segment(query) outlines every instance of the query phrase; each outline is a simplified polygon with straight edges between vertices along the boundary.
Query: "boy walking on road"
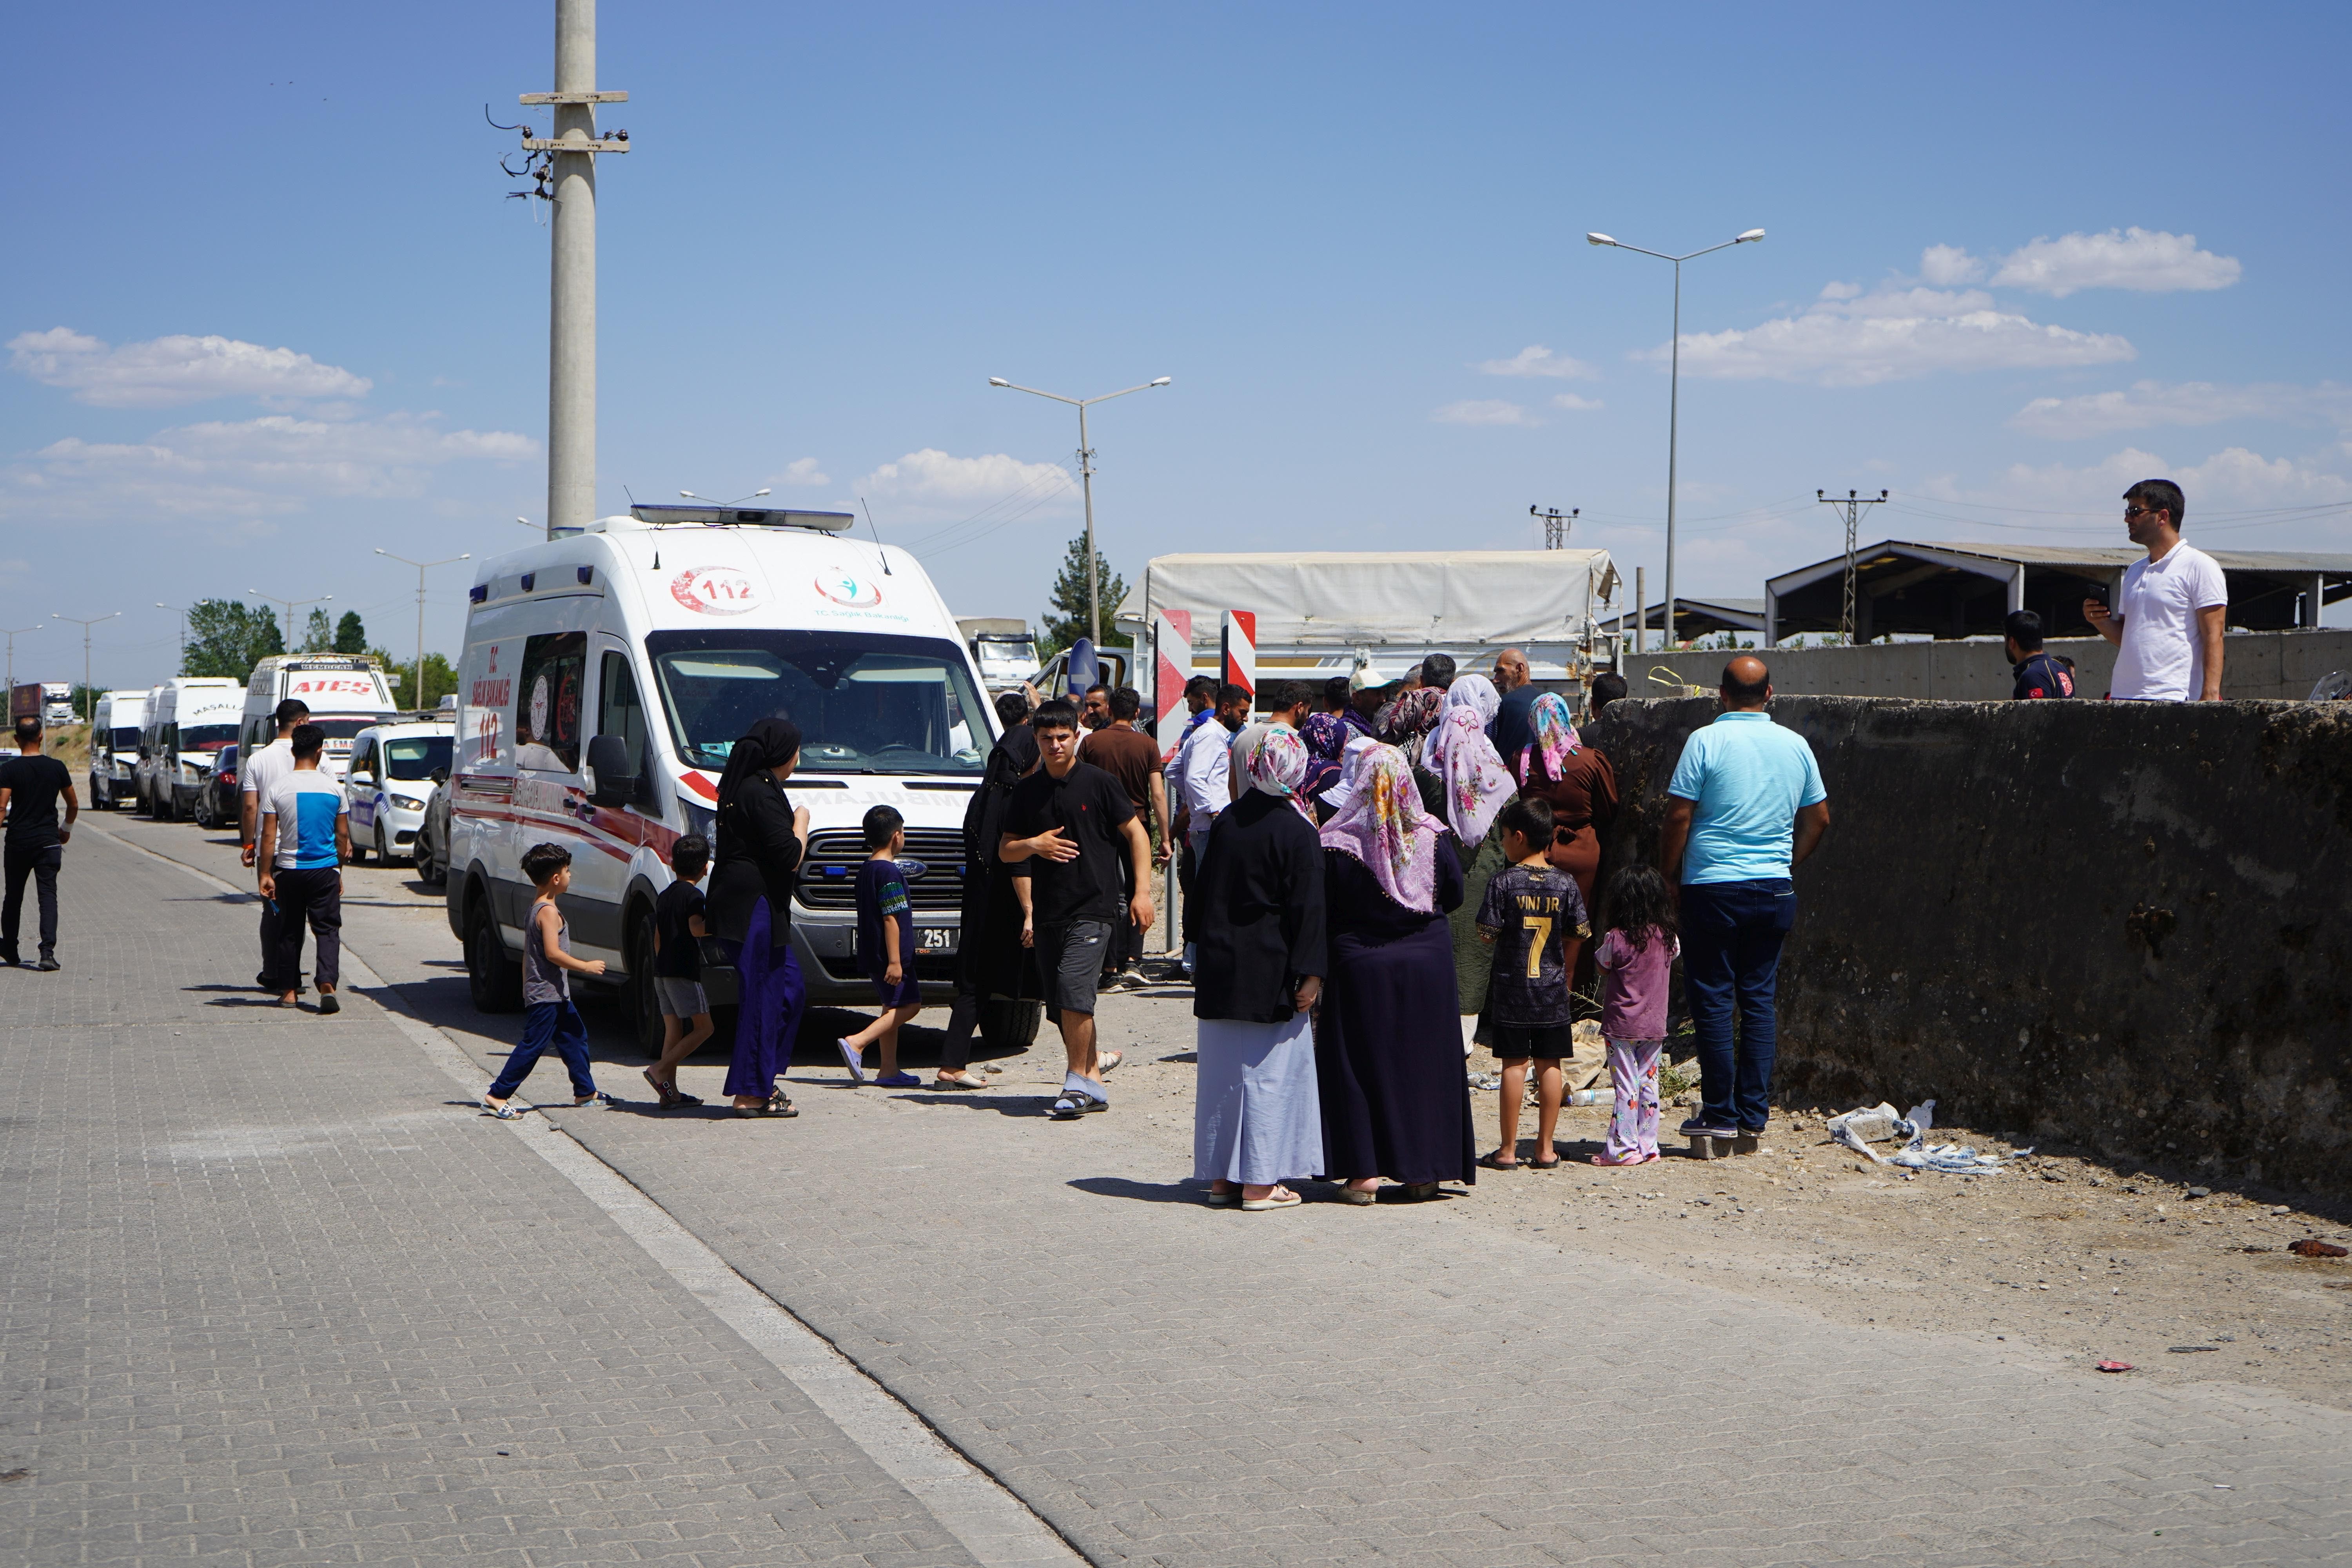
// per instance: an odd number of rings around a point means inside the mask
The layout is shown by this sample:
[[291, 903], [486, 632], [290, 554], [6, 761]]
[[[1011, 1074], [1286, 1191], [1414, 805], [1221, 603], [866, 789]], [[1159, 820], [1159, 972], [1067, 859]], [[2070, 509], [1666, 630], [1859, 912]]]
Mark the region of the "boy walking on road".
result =
[[919, 1088], [920, 1079], [898, 1068], [898, 1036], [922, 1010], [914, 952], [916, 934], [905, 872], [898, 859], [905, 847], [902, 815], [888, 805], [876, 805], [864, 816], [861, 827], [868, 855], [860, 870], [855, 895], [858, 919], [857, 958], [862, 971], [875, 983], [880, 1011], [873, 1025], [836, 1042], [853, 1081], [863, 1083], [862, 1055], [867, 1045], [879, 1046], [879, 1086], [893, 1088]]
[[290, 740], [293, 770], [278, 780], [262, 805], [259, 889], [265, 900], [277, 903], [278, 942], [270, 968], [280, 989], [280, 1006], [297, 1006], [305, 924], [317, 939], [315, 979], [320, 1015], [333, 1015], [341, 1009], [334, 992], [339, 977], [341, 881], [340, 868], [350, 854], [348, 803], [341, 786], [318, 768], [325, 735], [319, 726], [306, 722], [296, 726]]
[[558, 845], [541, 842], [522, 855], [520, 868], [532, 883], [535, 896], [527, 919], [523, 961], [524, 1031], [522, 1039], [486, 1094], [482, 1107], [498, 1120], [513, 1121], [520, 1117], [509, 1101], [551, 1044], [568, 1068], [577, 1106], [612, 1107], [615, 1102], [593, 1085], [584, 1023], [569, 995], [568, 973], [602, 976], [606, 967], [602, 961], [580, 961], [568, 952], [568, 927], [556, 904], [571, 885], [571, 853]]
[[673, 882], [657, 899], [655, 912], [656, 941], [655, 985], [664, 1023], [664, 1042], [660, 1058], [643, 1072], [664, 1110], [701, 1104], [700, 1098], [682, 1093], [677, 1086], [677, 1068], [710, 1037], [714, 1024], [700, 977], [699, 940], [709, 934], [706, 918], [708, 898], [698, 885], [709, 866], [709, 845], [702, 836], [690, 833], [679, 838], [672, 848]]
[[[5, 866], [5, 903], [0, 903], [0, 962], [11, 967], [20, 964], [19, 935], [25, 884], [28, 875], [36, 880], [39, 912], [39, 971], [55, 972], [61, 967], [54, 956], [58, 932], [57, 879], [64, 849], [79, 810], [72, 775], [63, 763], [42, 753], [43, 731], [37, 718], [26, 718], [17, 721], [14, 731], [20, 754], [0, 764], [0, 812], [5, 812], [5, 848], [0, 848], [0, 866]], [[57, 805], [61, 795], [67, 805], [64, 825], [58, 824]]]
[[[997, 855], [1013, 868], [1013, 885], [1023, 917], [1022, 943], [1034, 948], [1045, 984], [1046, 1009], [1063, 1035], [1067, 1061], [1064, 1089], [1049, 1114], [1068, 1121], [1108, 1107], [1101, 1075], [1120, 1060], [1116, 1051], [1106, 1061], [1097, 1053], [1097, 986], [1114, 923], [1126, 919], [1148, 929], [1156, 917], [1150, 893], [1150, 842], [1121, 786], [1111, 774], [1076, 759], [1076, 714], [1067, 702], [1047, 703], [1032, 720], [1042, 765], [1016, 786], [1008, 804]], [[1134, 893], [1123, 900], [1122, 855], [1132, 873]]]

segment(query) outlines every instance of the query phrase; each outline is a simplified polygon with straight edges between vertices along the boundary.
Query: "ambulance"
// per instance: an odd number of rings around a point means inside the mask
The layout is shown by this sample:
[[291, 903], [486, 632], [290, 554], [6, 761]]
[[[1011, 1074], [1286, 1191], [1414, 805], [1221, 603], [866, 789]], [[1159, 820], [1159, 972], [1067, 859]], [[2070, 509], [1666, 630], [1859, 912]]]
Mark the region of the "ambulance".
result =
[[237, 740], [241, 757], [249, 759], [276, 739], [275, 709], [288, 698], [299, 699], [310, 708], [310, 721], [325, 732], [320, 769], [340, 781], [347, 769], [354, 739], [366, 728], [397, 720], [398, 712], [382, 670], [372, 656], [307, 653], [270, 656], [260, 659], [247, 679]]
[[[655, 900], [671, 879], [670, 849], [688, 832], [711, 837], [719, 781], [732, 745], [761, 718], [783, 716], [801, 729], [804, 750], [787, 792], [811, 813], [812, 836], [792, 912], [792, 942], [811, 1003], [873, 1004], [873, 990], [856, 969], [854, 892], [866, 811], [887, 804], [905, 818], [917, 931], [916, 974], [928, 999], [951, 996], [964, 866], [961, 828], [996, 735], [992, 710], [953, 616], [912, 555], [849, 538], [850, 513], [647, 504], [481, 564], [472, 588], [458, 684], [448, 832], [447, 921], [463, 946], [475, 1005], [494, 1013], [520, 1007], [521, 933], [534, 893], [519, 863], [532, 845], [553, 841], [572, 852], [571, 888], [562, 905], [574, 955], [606, 962], [642, 1044], [657, 1048], [662, 1026], [652, 979]], [[982, 1026], [991, 1040], [1023, 1046], [1035, 1026], [1034, 1004], [982, 1005]]]

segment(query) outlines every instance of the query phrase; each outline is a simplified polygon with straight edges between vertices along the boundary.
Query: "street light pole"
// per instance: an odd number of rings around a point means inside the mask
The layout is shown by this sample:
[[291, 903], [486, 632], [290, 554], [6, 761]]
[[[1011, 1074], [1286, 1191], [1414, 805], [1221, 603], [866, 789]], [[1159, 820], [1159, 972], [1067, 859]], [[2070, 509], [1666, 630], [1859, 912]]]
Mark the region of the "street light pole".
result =
[[113, 612], [104, 616], [83, 619], [53, 613], [52, 618], [80, 625], [84, 627], [85, 662], [84, 699], [86, 710], [84, 716], [85, 725], [90, 724], [94, 718], [94, 697], [91, 692], [91, 629], [96, 624], [119, 616], [121, 612]]
[[183, 662], [184, 663], [186, 649], [186, 622], [189, 607], [173, 606], [163, 602], [155, 602], [155, 607], [166, 609], [176, 614], [180, 620], [179, 643]]
[[375, 553], [416, 568], [419, 574], [417, 591], [417, 652], [413, 690], [415, 710], [422, 710], [422, 684], [424, 648], [424, 627], [426, 598], [425, 572], [432, 567], [471, 559], [470, 552], [430, 563], [415, 562], [377, 547]]
[[7, 640], [6, 667], [8, 687], [12, 691], [15, 684], [13, 677], [13, 640], [16, 636], [26, 635], [43, 628], [39, 624], [33, 627], [11, 629], [0, 628], [0, 636], [4, 636]]
[[285, 646], [288, 653], [294, 652], [292, 628], [294, 609], [305, 605], [331, 602], [334, 596], [331, 595], [310, 599], [283, 599], [248, 588], [246, 592], [265, 601], [284, 606], [286, 616]]
[[1089, 405], [1138, 392], [1171, 384], [1173, 378], [1164, 376], [1142, 384], [1082, 400], [1016, 384], [1000, 377], [989, 377], [990, 386], [1021, 391], [1076, 406], [1078, 411], [1080, 440], [1079, 451], [1086, 521], [1085, 548], [1087, 553], [1088, 613], [1090, 638], [1098, 651], [1101, 645], [1097, 554], [1091, 499], [1092, 453], [1088, 439], [1087, 410]]
[[1674, 644], [1676, 605], [1675, 584], [1676, 526], [1675, 520], [1678, 439], [1679, 318], [1680, 267], [1685, 261], [1744, 243], [1762, 241], [1766, 231], [1759, 227], [1742, 233], [1734, 239], [1677, 257], [1629, 245], [1600, 232], [1587, 234], [1589, 245], [1621, 248], [1670, 261], [1674, 267], [1673, 338], [1670, 354], [1670, 426], [1664, 594], [1664, 641], [1670, 650]]

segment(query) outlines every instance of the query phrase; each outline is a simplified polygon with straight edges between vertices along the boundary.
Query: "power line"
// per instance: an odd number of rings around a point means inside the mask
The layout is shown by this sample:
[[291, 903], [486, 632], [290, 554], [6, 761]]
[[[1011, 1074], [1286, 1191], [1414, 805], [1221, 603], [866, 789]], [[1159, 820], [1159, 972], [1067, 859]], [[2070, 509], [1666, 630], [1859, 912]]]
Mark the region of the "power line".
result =
[[1863, 507], [1885, 503], [1889, 492], [1884, 489], [1875, 499], [1862, 497], [1853, 489], [1843, 501], [1827, 498], [1825, 490], [1816, 489], [1816, 503], [1844, 508], [1844, 563], [1841, 628], [1847, 646], [1854, 645], [1856, 626], [1856, 539], [1858, 521]]

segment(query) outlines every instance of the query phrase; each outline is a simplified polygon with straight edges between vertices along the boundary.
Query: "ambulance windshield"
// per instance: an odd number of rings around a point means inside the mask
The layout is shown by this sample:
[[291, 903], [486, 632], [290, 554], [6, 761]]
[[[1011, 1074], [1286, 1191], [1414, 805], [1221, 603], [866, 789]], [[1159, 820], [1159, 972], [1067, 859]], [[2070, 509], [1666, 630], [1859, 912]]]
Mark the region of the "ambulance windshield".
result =
[[734, 629], [653, 633], [646, 639], [667, 716], [681, 760], [695, 767], [722, 770], [733, 744], [760, 718], [790, 719], [803, 733], [801, 770], [812, 773], [979, 773], [991, 741], [961, 647], [938, 639], [805, 631]]

